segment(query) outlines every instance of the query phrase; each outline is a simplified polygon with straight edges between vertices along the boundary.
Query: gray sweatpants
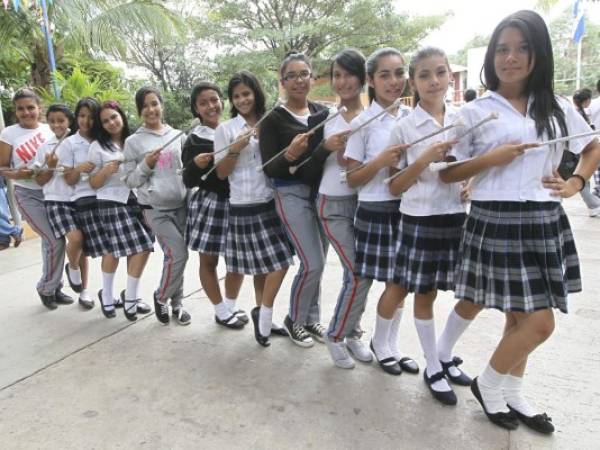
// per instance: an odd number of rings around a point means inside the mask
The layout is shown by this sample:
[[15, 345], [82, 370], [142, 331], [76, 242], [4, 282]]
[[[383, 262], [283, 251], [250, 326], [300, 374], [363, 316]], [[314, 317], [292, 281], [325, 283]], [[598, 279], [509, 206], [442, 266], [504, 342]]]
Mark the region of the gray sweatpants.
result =
[[65, 260], [65, 238], [56, 239], [53, 234], [44, 203], [44, 199], [42, 190], [29, 189], [15, 186], [15, 198], [22, 215], [27, 222], [41, 238], [42, 242], [41, 248], [42, 252], [42, 276], [37, 285], [37, 290], [40, 294], [47, 295], [53, 295], [62, 285], [62, 279], [63, 267]]
[[188, 256], [188, 250], [184, 238], [184, 234], [186, 226], [186, 207], [182, 207], [171, 210], [143, 209], [146, 221], [151, 228], [159, 243], [164, 255], [162, 273], [159, 286], [157, 289], [159, 301], [166, 302], [170, 297], [172, 308], [180, 308], [183, 295], [184, 272]]
[[362, 333], [360, 321], [366, 305], [368, 293], [372, 283], [371, 279], [361, 278], [354, 274], [355, 256], [355, 243], [353, 222], [357, 204], [357, 196], [351, 196], [337, 197], [320, 194], [317, 201], [318, 215], [322, 223], [324, 233], [336, 252], [343, 267], [343, 276], [342, 287], [338, 297], [335, 309], [327, 333], [331, 340], [340, 341], [347, 337], [360, 337]]
[[593, 194], [591, 190], [591, 184], [589, 180], [580, 192], [580, 194], [584, 202], [589, 209], [593, 209], [599, 207], [600, 207], [600, 198]]
[[275, 188], [275, 201], [278, 214], [300, 261], [300, 267], [294, 278], [291, 289], [290, 298], [289, 315], [292, 321], [302, 325], [320, 322], [320, 285], [325, 263], [325, 257], [328, 243], [323, 235], [314, 204], [310, 197], [310, 188], [305, 185], [299, 185], [281, 186]]

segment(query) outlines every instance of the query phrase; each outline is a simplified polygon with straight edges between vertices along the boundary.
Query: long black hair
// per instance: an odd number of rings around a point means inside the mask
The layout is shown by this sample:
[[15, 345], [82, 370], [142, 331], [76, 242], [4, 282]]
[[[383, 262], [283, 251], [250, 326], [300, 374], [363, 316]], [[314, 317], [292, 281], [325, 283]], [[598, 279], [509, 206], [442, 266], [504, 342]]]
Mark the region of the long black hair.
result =
[[[394, 48], [388, 47], [379, 49], [374, 52], [367, 58], [366, 63], [366, 73], [372, 81], [376, 72], [377, 72], [379, 60], [384, 57], [392, 55], [399, 56], [404, 64], [404, 59], [400, 51]], [[375, 100], [376, 96], [375, 89], [369, 85], [368, 91], [369, 103], [371, 103]]]
[[121, 138], [123, 142], [130, 135], [130, 131], [127, 118], [119, 103], [113, 100], [109, 100], [104, 102], [97, 111], [97, 113], [94, 117], [92, 132], [93, 139], [99, 142], [102, 147], [109, 150], [115, 150], [109, 133], [103, 128], [100, 117], [103, 110], [108, 109], [113, 109], [120, 115], [123, 123], [123, 128]]
[[254, 97], [254, 108], [257, 118], [260, 119], [266, 111], [266, 100], [263, 88], [255, 75], [248, 71], [242, 69], [242, 71], [235, 73], [230, 80], [228, 84], [227, 91], [228, 98], [231, 105], [231, 117], [236, 117], [239, 113], [239, 112], [233, 103], [233, 90], [239, 85], [245, 85], [252, 90]]
[[541, 16], [533, 11], [522, 10], [508, 16], [497, 25], [488, 44], [482, 71], [486, 79], [481, 81], [488, 90], [497, 91], [499, 87], [500, 81], [495, 71], [494, 61], [499, 38], [502, 31], [509, 27], [518, 29], [523, 35], [528, 45], [530, 62], [533, 61], [533, 68], [527, 80], [524, 94], [533, 96], [533, 101], [528, 112], [535, 122], [538, 136], [546, 132], [551, 139], [556, 137], [555, 119], [563, 135], [568, 135], [564, 111], [560, 106], [554, 94], [554, 63], [552, 45], [547, 27]]
[[591, 122], [583, 106], [583, 103], [589, 100], [591, 100], [592, 96], [592, 92], [589, 88], [584, 88], [576, 91], [573, 95], [573, 102], [577, 110], [587, 123], [590, 124]]

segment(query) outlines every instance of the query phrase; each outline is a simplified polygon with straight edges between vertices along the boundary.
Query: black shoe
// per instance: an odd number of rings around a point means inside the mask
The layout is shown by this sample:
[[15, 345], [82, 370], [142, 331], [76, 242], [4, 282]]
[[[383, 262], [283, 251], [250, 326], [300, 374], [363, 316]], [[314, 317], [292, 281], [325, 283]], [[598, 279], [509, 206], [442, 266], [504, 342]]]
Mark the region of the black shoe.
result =
[[260, 307], [256, 307], [251, 310], [251, 317], [253, 322], [254, 330], [254, 335], [257, 342], [263, 347], [267, 347], [271, 345], [268, 337], [260, 334], [259, 323], [259, 315]]
[[121, 298], [117, 298], [113, 300], [114, 302], [113, 304], [115, 308], [122, 308], [124, 305], [123, 300], [122, 302]]
[[477, 381], [478, 377], [475, 377], [470, 387], [473, 394], [478, 401], [482, 407], [484, 412], [490, 421], [495, 424], [503, 428], [510, 430], [515, 430], [518, 426], [518, 422], [516, 416], [511, 412], [506, 413], [506, 412], [489, 413], [486, 409], [478, 386]]
[[[464, 362], [460, 357], [454, 356], [450, 362], [446, 362], [440, 361], [442, 367], [447, 379], [453, 383], [462, 386], [470, 386], [472, 382], [472, 378], [465, 374], [462, 370], [458, 369], [458, 366]], [[449, 370], [452, 367], [456, 367], [460, 374], [457, 376], [453, 376]]]
[[83, 287], [81, 283], [80, 284], [76, 284], [71, 280], [70, 275], [69, 269], [69, 265], [68, 262], [65, 266], [65, 271], [69, 285], [72, 290], [77, 293], [81, 293], [83, 289]]
[[237, 318], [245, 324], [249, 323], [249, 319], [247, 315], [244, 310], [240, 309], [236, 309], [238, 310], [232, 311], [232, 312]]
[[231, 314], [229, 317], [224, 320], [219, 319], [219, 318], [216, 314], [215, 317], [215, 322], [220, 325], [230, 329], [242, 329], [245, 325], [245, 323], [238, 318], [235, 314]]
[[55, 302], [55, 297], [52, 295], [44, 295], [38, 292], [38, 294], [40, 298], [43, 305], [50, 310], [54, 310], [58, 308]]
[[288, 314], [284, 320], [284, 326], [286, 330], [291, 341], [297, 345], [306, 348], [314, 346], [314, 341], [310, 335], [303, 326], [293, 322]]
[[373, 353], [381, 368], [386, 372], [393, 375], [402, 375], [402, 369], [399, 364], [397, 360], [393, 357], [389, 357], [382, 360], [381, 361], [375, 352], [372, 339], [370, 343], [370, 348]]
[[413, 359], [409, 357], [403, 357], [398, 360], [399, 364], [403, 371], [413, 374], [418, 374], [419, 372], [419, 367], [416, 361]]
[[521, 413], [508, 405], [510, 411], [524, 424], [528, 427], [538, 432], [545, 434], [550, 434], [554, 432], [555, 428], [550, 417], [545, 413], [538, 414], [533, 416], [527, 416]]
[[123, 311], [125, 316], [128, 320], [133, 322], [137, 320], [137, 301], [135, 300], [127, 302], [125, 298], [125, 291], [123, 290], [120, 295], [121, 300], [123, 303], [124, 307]]
[[428, 377], [426, 368], [424, 371], [424, 379], [430, 391], [435, 399], [444, 404], [452, 406], [457, 404], [457, 398], [455, 394], [452, 389], [449, 391], [437, 391], [432, 388], [432, 384], [445, 378], [443, 370], [434, 374], [430, 377]]
[[102, 300], [102, 290], [101, 288], [98, 292], [98, 296], [100, 303], [101, 308], [103, 315], [107, 318], [112, 318], [116, 317], [115, 307], [114, 303], [112, 307], [113, 308], [107, 308], [104, 304]]
[[279, 336], [284, 337], [288, 337], [289, 335], [287, 331], [284, 327], [277, 326], [273, 324], [272, 323], [271, 330], [271, 335]]
[[308, 324], [303, 327], [312, 337], [315, 340], [321, 343], [325, 343], [326, 332], [326, 328], [321, 324], [317, 322], [318, 323]]
[[61, 288], [60, 288], [56, 290], [54, 298], [54, 302], [59, 305], [69, 305], [74, 303], [74, 299], [71, 297], [62, 292]]
[[[143, 315], [148, 314], [152, 312], [152, 308], [146, 303], [141, 300], [142, 299], [137, 299], [136, 312]], [[115, 307], [123, 307], [124, 305], [125, 294], [126, 290], [122, 290], [120, 294], [120, 298], [118, 303], [119, 304], [115, 303]]]
[[168, 305], [166, 302], [163, 304], [158, 301], [158, 296], [156, 290], [153, 295], [154, 307], [155, 316], [159, 322], [165, 325], [169, 323], [170, 319]]
[[80, 306], [81, 306], [85, 309], [92, 309], [95, 305], [95, 303], [93, 299], [83, 299], [80, 297], [79, 296], [78, 302]]
[[183, 325], [189, 325], [191, 322], [191, 315], [180, 306], [180, 307], [172, 310], [172, 313], [174, 318], [178, 324]]

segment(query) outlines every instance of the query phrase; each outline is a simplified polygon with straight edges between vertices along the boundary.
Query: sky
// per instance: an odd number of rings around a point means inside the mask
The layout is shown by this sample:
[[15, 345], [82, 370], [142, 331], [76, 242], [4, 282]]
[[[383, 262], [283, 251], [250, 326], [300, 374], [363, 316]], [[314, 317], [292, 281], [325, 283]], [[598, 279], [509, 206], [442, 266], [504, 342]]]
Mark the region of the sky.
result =
[[[401, 0], [395, 0], [396, 8], [400, 11], [407, 11], [413, 15], [435, 15], [450, 10], [454, 13], [440, 29], [434, 32], [424, 40], [422, 44], [442, 47], [449, 54], [453, 54], [462, 48], [475, 35], [489, 35], [500, 20], [511, 13], [521, 9], [532, 9], [536, 2], [531, 0], [454, 0], [447, 2], [440, 2], [440, 0], [419, 0], [415, 1]], [[586, 18], [600, 24], [600, 2], [588, 2], [584, 2]], [[545, 19], [549, 21], [565, 9], [573, 6], [574, 0], [561, 0]]]

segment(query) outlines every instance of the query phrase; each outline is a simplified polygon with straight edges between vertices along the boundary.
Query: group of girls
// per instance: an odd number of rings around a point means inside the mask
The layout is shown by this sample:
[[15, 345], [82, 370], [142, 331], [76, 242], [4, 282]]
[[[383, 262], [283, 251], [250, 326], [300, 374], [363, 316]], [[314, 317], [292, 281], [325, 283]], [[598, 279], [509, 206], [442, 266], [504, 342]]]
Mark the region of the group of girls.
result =
[[[82, 99], [76, 107], [74, 126], [68, 109], [55, 105], [47, 110], [48, 127], [39, 123], [39, 101], [33, 92], [22, 90], [14, 96], [19, 123], [0, 134], [0, 164], [13, 167], [4, 173], [16, 181], [17, 198], [23, 214], [43, 238], [44, 272], [37, 289], [47, 308], [68, 301], [60, 290], [66, 236], [68, 263], [65, 268], [69, 282], [86, 308], [94, 305], [87, 291], [87, 256], [102, 256], [103, 288], [98, 294], [105, 317], [114, 317], [116, 307], [121, 305], [128, 320], [150, 308], [139, 299], [138, 285], [155, 236], [164, 252], [163, 272], [154, 296], [155, 315], [165, 325], [171, 316], [184, 325], [192, 320], [182, 306], [183, 273], [190, 248], [200, 254], [200, 282], [215, 309], [215, 322], [228, 328], [241, 329], [250, 320], [236, 303], [244, 275], [253, 275], [256, 305], [251, 312], [256, 342], [268, 347], [271, 334], [287, 335], [298, 346], [309, 347], [324, 341], [336, 366], [349, 369], [374, 357], [385, 372], [395, 375], [420, 372], [416, 361], [399, 350], [398, 333], [407, 294], [414, 293], [414, 321], [425, 358], [424, 380], [434, 398], [447, 406], [458, 403], [451, 384], [469, 386], [489, 419], [501, 427], [514, 430], [519, 422], [546, 434], [555, 430], [550, 417], [535, 410], [523, 396], [522, 385], [528, 357], [554, 330], [553, 307], [567, 313], [567, 293], [581, 291], [579, 265], [572, 233], [560, 200], [581, 190], [600, 162], [600, 143], [592, 137], [570, 140], [569, 151], [582, 155], [573, 175], [565, 181], [555, 172], [563, 154], [561, 147], [539, 144], [545, 140], [589, 131], [589, 126], [568, 102], [554, 94], [552, 47], [544, 20], [532, 11], [520, 11], [505, 18], [493, 31], [484, 62], [486, 93], [458, 111], [444, 101], [452, 74], [445, 53], [437, 48], [421, 49], [406, 63], [398, 49], [379, 49], [366, 59], [352, 48], [335, 55], [330, 68], [331, 84], [340, 101], [333, 110], [307, 100], [313, 79], [312, 65], [302, 53], [288, 53], [280, 68], [280, 80], [286, 100], [267, 112], [264, 93], [257, 78], [246, 70], [234, 74], [227, 87], [232, 119], [222, 123], [223, 95], [216, 85], [203, 81], [191, 91], [191, 111], [200, 122], [186, 138], [163, 122], [163, 103], [159, 90], [142, 87], [134, 99], [143, 124], [132, 136], [119, 104]], [[452, 353], [456, 342], [484, 306], [505, 312], [505, 332], [481, 376], [472, 379], [458, 367], [463, 361]], [[328, 247], [332, 246], [344, 268], [342, 284], [328, 329], [320, 323], [321, 281]], [[378, 305], [370, 350], [362, 341], [361, 319], [373, 280], [386, 283]], [[273, 304], [295, 253], [299, 260], [283, 328], [273, 324]], [[455, 292], [456, 302], [438, 339], [435, 330], [433, 308], [438, 290]], [[115, 300], [114, 275], [121, 256], [127, 256], [127, 289]], [[222, 295], [216, 270], [220, 254], [225, 257], [227, 271]], [[397, 105], [407, 89], [406, 70], [414, 96], [413, 108]], [[431, 162], [464, 161], [439, 172], [429, 170]], [[370, 105], [364, 109], [359, 96], [367, 83]], [[471, 208], [467, 216], [464, 202], [470, 191]], [[492, 112], [499, 118], [478, 126]], [[75, 126], [78, 132], [61, 140]]]

